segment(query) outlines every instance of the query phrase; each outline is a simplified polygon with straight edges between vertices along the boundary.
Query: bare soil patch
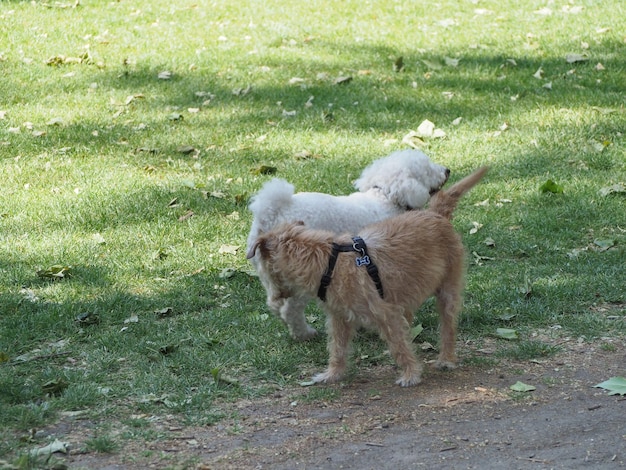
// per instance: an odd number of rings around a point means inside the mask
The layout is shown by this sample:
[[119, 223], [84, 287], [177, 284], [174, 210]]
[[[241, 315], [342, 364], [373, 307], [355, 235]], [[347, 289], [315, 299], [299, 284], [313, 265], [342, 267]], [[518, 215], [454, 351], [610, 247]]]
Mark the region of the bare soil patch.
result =
[[[612, 396], [593, 385], [626, 372], [626, 352], [624, 342], [613, 340], [609, 348], [566, 340], [557, 355], [546, 360], [525, 362], [501, 361], [491, 368], [466, 365], [452, 372], [438, 372], [427, 366], [423, 383], [413, 388], [402, 388], [394, 384], [396, 372], [391, 365], [362, 370], [349, 383], [332, 386], [338, 395], [328, 401], [306, 402], [306, 389], [299, 387], [279, 390], [272, 397], [235, 403], [234, 416], [209, 427], [183, 427], [172, 417], [160, 417], [154, 424], [166, 436], [152, 442], [124, 441], [126, 446], [114, 454], [71, 453], [65, 458], [71, 468], [107, 469], [168, 468], [231, 469], [369, 469], [392, 468], [568, 469], [581, 468], [609, 469], [626, 467], [626, 397]], [[89, 433], [89, 422], [65, 420], [50, 430], [57, 438], [71, 441], [73, 449], [79, 449]], [[518, 380], [536, 386], [536, 391], [523, 394], [512, 393], [508, 387]]]

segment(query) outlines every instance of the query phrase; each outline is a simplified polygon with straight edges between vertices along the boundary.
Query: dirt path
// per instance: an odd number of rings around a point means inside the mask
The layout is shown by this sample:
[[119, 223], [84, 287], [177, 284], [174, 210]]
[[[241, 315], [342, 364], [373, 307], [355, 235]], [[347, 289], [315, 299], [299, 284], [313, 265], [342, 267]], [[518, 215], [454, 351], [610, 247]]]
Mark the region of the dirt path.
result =
[[[391, 366], [362, 371], [348, 384], [335, 386], [339, 396], [328, 402], [305, 403], [302, 399], [306, 391], [299, 387], [283, 390], [266, 399], [237, 402], [237, 418], [224, 420], [212, 427], [182, 428], [172, 419], [163, 418], [155, 424], [169, 437], [149, 444], [150, 456], [142, 457], [144, 448], [133, 442], [115, 455], [72, 454], [66, 459], [71, 468], [112, 469], [160, 468], [237, 469], [325, 469], [438, 468], [523, 469], [626, 468], [626, 397], [611, 396], [605, 391], [592, 386], [611, 377], [626, 375], [626, 350], [623, 342], [614, 342], [614, 350], [609, 352], [595, 346], [573, 342], [565, 344], [558, 355], [546, 361], [501, 363], [493, 370], [467, 366], [445, 374], [427, 368], [423, 383], [416, 387], [404, 389], [393, 384], [395, 372]], [[515, 396], [507, 389], [518, 380], [536, 386], [536, 391]]]

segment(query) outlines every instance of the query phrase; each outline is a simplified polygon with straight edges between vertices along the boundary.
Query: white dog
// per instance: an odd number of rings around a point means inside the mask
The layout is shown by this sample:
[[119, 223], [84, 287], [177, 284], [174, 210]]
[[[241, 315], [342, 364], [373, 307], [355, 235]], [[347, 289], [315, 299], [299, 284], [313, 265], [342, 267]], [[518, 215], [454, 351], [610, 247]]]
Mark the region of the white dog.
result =
[[[310, 192], [294, 193], [294, 186], [282, 179], [274, 179], [266, 183], [253, 199], [249, 207], [254, 216], [247, 242], [249, 249], [254, 243], [259, 234], [270, 230], [280, 223], [302, 221], [308, 228], [334, 231], [338, 234], [345, 233], [355, 234], [366, 225], [400, 214], [408, 210], [423, 208], [433, 193], [439, 190], [448, 179], [450, 170], [433, 162], [419, 150], [402, 150], [377, 160], [367, 167], [355, 183], [358, 192], [345, 196], [334, 196], [322, 193]], [[318, 332], [306, 322], [304, 310], [311, 298], [307, 296], [285, 298], [278, 310], [292, 337], [301, 341], [309, 339]], [[260, 274], [260, 278], [269, 296], [275, 290], [268, 278]], [[251, 259], [252, 264], [258, 269], [259, 263], [258, 255]]]

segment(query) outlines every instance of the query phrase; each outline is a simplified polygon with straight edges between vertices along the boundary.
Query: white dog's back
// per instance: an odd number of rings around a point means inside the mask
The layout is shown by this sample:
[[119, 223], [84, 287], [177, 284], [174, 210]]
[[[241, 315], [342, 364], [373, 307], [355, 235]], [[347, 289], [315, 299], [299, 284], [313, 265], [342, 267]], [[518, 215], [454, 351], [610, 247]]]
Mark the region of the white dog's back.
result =
[[282, 179], [273, 179], [265, 184], [252, 201], [249, 207], [254, 216], [251, 237], [255, 237], [259, 231], [267, 231], [284, 222], [303, 221], [308, 227], [316, 229], [330, 229], [338, 233], [347, 232], [354, 232], [370, 222], [379, 220], [401, 212], [401, 210], [388, 201], [381, 194], [379, 203], [372, 205], [372, 200], [375, 196], [357, 192], [346, 196], [334, 196], [323, 193], [311, 192], [300, 192], [294, 195], [294, 186]]

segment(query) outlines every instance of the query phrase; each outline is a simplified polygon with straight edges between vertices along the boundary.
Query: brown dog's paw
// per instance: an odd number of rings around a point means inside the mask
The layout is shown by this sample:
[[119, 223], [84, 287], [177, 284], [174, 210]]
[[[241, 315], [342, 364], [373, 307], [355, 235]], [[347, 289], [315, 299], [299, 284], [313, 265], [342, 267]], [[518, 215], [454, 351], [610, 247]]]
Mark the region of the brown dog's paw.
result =
[[342, 374], [328, 370], [324, 372], [313, 376], [312, 381], [316, 383], [335, 383], [341, 380]]
[[403, 387], [407, 387], [416, 385], [420, 383], [421, 381], [421, 377], [418, 373], [417, 375], [413, 374], [409, 375], [403, 374], [395, 383]]
[[301, 331], [297, 333], [295, 332], [291, 332], [292, 334], [291, 335], [294, 340], [303, 342], [311, 339], [317, 336], [318, 333], [317, 330], [307, 325], [306, 331]]
[[439, 370], [450, 370], [455, 369], [457, 368], [457, 364], [450, 361], [438, 360], [434, 363], [434, 367]]

